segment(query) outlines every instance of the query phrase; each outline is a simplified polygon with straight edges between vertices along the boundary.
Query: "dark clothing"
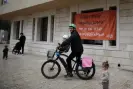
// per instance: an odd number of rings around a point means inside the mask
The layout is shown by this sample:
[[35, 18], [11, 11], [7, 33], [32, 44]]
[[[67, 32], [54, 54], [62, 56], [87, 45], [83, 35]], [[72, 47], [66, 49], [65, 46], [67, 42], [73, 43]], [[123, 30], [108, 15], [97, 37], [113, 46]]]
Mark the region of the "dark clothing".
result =
[[26, 38], [24, 35], [19, 38], [21, 39], [19, 39], [21, 44], [25, 44]]
[[70, 48], [70, 44], [65, 46], [64, 46], [59, 49], [61, 53], [62, 52], [68, 52]]
[[72, 73], [72, 66], [71, 61], [75, 56], [77, 60], [77, 63], [79, 63], [81, 58], [82, 52], [72, 53], [74, 52], [72, 52], [67, 59], [67, 63], [68, 69], [67, 69], [69, 73]]
[[70, 37], [65, 41], [61, 44], [61, 46], [65, 46], [66, 45], [71, 44], [71, 49], [73, 53], [82, 52], [83, 52], [83, 48], [82, 44], [81, 39], [77, 31], [73, 31], [75, 32], [72, 32]]
[[26, 44], [21, 44], [22, 54], [24, 54], [24, 45]]
[[23, 35], [22, 35], [19, 40], [20, 40], [21, 50], [22, 48], [22, 54], [24, 54], [24, 47], [26, 39], [27, 38]]
[[77, 61], [80, 61], [81, 56], [83, 52], [83, 47], [80, 36], [79, 35], [77, 31], [76, 30], [72, 32], [70, 37], [65, 41], [61, 44], [61, 47], [65, 46], [69, 44], [71, 44], [71, 48], [72, 52], [67, 59], [68, 71], [69, 73], [73, 73], [72, 72], [71, 60], [75, 57], [77, 58]]
[[9, 48], [8, 50], [8, 48], [4, 48], [3, 51], [4, 53], [8, 53]]
[[6, 59], [8, 58], [8, 51], [9, 49], [8, 48], [4, 48], [3, 53], [3, 59], [7, 58]]
[[105, 82], [103, 82], [102, 85], [103, 85], [103, 89], [109, 89], [109, 81]]
[[8, 53], [3, 53], [3, 59], [7, 58], [5, 59], [7, 59], [8, 57]]

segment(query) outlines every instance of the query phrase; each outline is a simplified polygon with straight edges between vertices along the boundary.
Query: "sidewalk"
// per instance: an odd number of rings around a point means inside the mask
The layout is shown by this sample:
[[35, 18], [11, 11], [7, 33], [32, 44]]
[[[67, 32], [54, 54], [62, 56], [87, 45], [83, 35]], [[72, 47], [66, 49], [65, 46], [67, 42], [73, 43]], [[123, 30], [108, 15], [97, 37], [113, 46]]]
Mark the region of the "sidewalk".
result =
[[[60, 75], [56, 78], [52, 80], [49, 80], [43, 77], [41, 73], [41, 65], [46, 61], [46, 57], [27, 54], [23, 56], [21, 55], [14, 55], [10, 53], [9, 54], [9, 59], [7, 60], [3, 60], [0, 58], [0, 89], [102, 89], [100, 83], [99, 85], [100, 79], [101, 67], [97, 66], [96, 69], [96, 73], [93, 79], [91, 80], [86, 81], [79, 79], [75, 74], [74, 77], [72, 80], [66, 80], [64, 77], [65, 72], [63, 66]], [[111, 68], [109, 69], [110, 73], [110, 89], [133, 89], [133, 72], [130, 72], [113, 68]], [[2, 54], [0, 52], [0, 57], [1, 57]]]

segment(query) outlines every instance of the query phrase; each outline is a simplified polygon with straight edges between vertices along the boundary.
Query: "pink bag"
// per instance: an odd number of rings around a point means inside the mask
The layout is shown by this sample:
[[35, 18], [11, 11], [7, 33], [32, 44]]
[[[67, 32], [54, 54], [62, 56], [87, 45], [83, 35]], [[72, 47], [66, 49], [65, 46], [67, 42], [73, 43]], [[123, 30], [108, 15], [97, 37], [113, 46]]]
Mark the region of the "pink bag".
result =
[[90, 57], [83, 57], [82, 60], [82, 67], [84, 68], [88, 67], [92, 67], [92, 63], [93, 59]]

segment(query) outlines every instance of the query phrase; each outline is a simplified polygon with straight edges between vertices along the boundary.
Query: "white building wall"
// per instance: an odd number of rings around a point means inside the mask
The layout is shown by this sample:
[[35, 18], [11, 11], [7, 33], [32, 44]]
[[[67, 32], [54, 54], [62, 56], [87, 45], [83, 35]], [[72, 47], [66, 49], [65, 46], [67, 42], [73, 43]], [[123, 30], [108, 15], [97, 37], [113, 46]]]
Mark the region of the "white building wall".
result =
[[[102, 47], [96, 46], [94, 46], [84, 45], [84, 52], [83, 56], [85, 55], [89, 56], [88, 55], [93, 57], [96, 64], [100, 64], [101, 66], [101, 62], [107, 60], [111, 63], [111, 66], [117, 66], [116, 64], [120, 63], [125, 66], [133, 68], [132, 62], [133, 64], [133, 38], [133, 28], [133, 0], [121, 0], [118, 2], [115, 0], [108, 0], [106, 3], [106, 0], [91, 0], [82, 4], [59, 9], [54, 10], [55, 12], [56, 13], [51, 13], [55, 15], [55, 20], [54, 39], [54, 43], [46, 42], [37, 42], [36, 39], [33, 43], [32, 38], [32, 22], [33, 18], [40, 16], [46, 13], [49, 13], [50, 11], [42, 13], [39, 13], [34, 15], [29, 18], [29, 17], [26, 18], [24, 22], [24, 32], [27, 38], [26, 45], [25, 49], [29, 52], [34, 54], [45, 55], [48, 49], [53, 49], [56, 47], [57, 43], [61, 41], [61, 39], [62, 35], [70, 33], [69, 32], [68, 27], [71, 18], [70, 13], [71, 12], [75, 11], [79, 13], [82, 10], [98, 8], [104, 8], [105, 10], [108, 9], [109, 6], [117, 6], [118, 10], [119, 17], [116, 19], [119, 20], [118, 25], [119, 26], [117, 32], [117, 41], [118, 47], [109, 47], [107, 41], [104, 41], [104, 45]], [[12, 40], [11, 43], [11, 47], [13, 46], [16, 41]], [[35, 36], [36, 38], [36, 35]]]
[[54, 39], [55, 37], [54, 42], [58, 43], [56, 42], [59, 42], [59, 40], [62, 40], [62, 36], [65, 34], [69, 34], [69, 30], [68, 27], [70, 19], [70, 8], [68, 7], [69, 8], [57, 9], [56, 11], [55, 24], [55, 30]]
[[[3, 5], [0, 4], [0, 9], [0, 14], [4, 14], [15, 11], [27, 8], [37, 5], [48, 2], [49, 2], [53, 0], [18, 0], [20, 1], [16, 0], [7, 0], [7, 3]], [[2, 0], [0, 0], [0, 2], [1, 4]]]

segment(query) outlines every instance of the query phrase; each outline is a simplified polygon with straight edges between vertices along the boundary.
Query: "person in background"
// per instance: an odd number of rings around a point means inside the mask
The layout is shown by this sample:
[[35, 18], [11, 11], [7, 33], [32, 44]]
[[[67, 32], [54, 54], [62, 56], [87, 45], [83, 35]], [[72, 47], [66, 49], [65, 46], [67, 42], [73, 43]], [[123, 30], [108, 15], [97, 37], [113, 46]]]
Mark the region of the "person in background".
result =
[[21, 50], [22, 48], [22, 54], [24, 54], [24, 49], [26, 38], [24, 34], [22, 33], [19, 34], [21, 35], [19, 41], [20, 39]]
[[102, 66], [103, 70], [101, 78], [102, 82], [103, 89], [109, 89], [109, 74], [108, 70], [109, 66], [108, 61], [104, 62], [103, 61]]
[[9, 50], [7, 45], [5, 45], [5, 48], [3, 50], [3, 59], [7, 60], [8, 56], [8, 52]]

